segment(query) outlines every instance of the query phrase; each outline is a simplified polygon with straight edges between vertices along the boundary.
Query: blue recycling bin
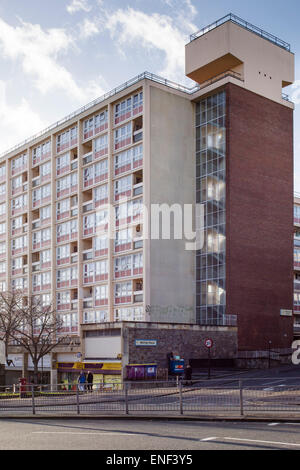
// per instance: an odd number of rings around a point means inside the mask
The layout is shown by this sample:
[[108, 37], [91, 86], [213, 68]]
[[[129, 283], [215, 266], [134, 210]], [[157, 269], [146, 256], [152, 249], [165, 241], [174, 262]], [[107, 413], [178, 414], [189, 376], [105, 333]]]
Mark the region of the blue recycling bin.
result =
[[170, 360], [170, 370], [171, 374], [184, 374], [184, 359], [178, 359], [174, 360]]

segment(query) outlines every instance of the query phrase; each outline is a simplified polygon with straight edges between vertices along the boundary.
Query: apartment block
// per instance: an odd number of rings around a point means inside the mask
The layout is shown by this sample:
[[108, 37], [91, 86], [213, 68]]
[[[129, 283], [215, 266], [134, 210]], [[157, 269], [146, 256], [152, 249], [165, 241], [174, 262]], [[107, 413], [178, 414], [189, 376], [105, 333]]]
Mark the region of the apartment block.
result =
[[[99, 374], [118, 375], [135, 356], [125, 350], [129, 335], [126, 321], [141, 335], [147, 325], [157, 331], [169, 324], [171, 338], [175, 331], [194, 326], [202, 334], [228, 333], [232, 347], [228, 357], [248, 357], [271, 346], [282, 351], [289, 349], [293, 336], [293, 308], [292, 210], [293, 203], [293, 105], [281, 91], [294, 82], [294, 57], [287, 43], [231, 14], [193, 35], [186, 47], [186, 75], [196, 83], [190, 89], [146, 72], [91, 103], [1, 156], [0, 161], [0, 289], [23, 289], [24, 297], [30, 293], [41, 296], [45, 305], [51, 302], [63, 324], [61, 334], [70, 334], [74, 340], [71, 345], [61, 346], [49, 362], [48, 369], [62, 377], [76, 372], [76, 361], [87, 365]], [[186, 238], [151, 239], [151, 208], [155, 205], [190, 205], [195, 207], [196, 203], [204, 206], [204, 246], [196, 251], [186, 249]], [[154, 344], [153, 357], [166, 357], [167, 351], [161, 336]], [[215, 357], [221, 357], [216, 343]], [[170, 216], [172, 231], [176, 224]]]

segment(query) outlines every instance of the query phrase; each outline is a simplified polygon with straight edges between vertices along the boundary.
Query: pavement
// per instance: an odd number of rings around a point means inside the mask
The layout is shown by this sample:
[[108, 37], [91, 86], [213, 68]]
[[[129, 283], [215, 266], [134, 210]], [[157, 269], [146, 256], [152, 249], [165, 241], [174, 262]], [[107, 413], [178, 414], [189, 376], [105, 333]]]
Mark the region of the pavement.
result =
[[[300, 366], [287, 365], [268, 370], [223, 370], [213, 371], [210, 379], [203, 373], [193, 374], [194, 386], [183, 386], [184, 414], [180, 414], [178, 406], [178, 389], [151, 389], [151, 394], [143, 393], [143, 389], [132, 389], [138, 395], [129, 397], [131, 402], [140, 401], [134, 411], [129, 409], [129, 413], [125, 414], [124, 403], [124, 398], [116, 391], [111, 398], [102, 396], [97, 409], [84, 409], [87, 403], [91, 405], [96, 398], [96, 394], [87, 394], [80, 396], [80, 414], [76, 414], [76, 408], [65, 410], [53, 407], [51, 413], [46, 409], [48, 405], [39, 404], [35, 415], [21, 408], [24, 401], [19, 402], [18, 409], [12, 410], [13, 402], [5, 409], [5, 401], [0, 400], [0, 418], [16, 419], [16, 415], [23, 419], [44, 419], [101, 420], [141, 420], [158, 421], [162, 419], [169, 421], [208, 421], [269, 422], [270, 421], [300, 423]], [[238, 384], [241, 379], [244, 387], [248, 387], [244, 398], [255, 405], [256, 409], [251, 411], [245, 407], [243, 415], [241, 417], [238, 399]], [[104, 410], [100, 408], [107, 402], [116, 400], [116, 408]], [[208, 406], [209, 410], [200, 410], [205, 397], [203, 390], [207, 390]], [[260, 410], [259, 401], [263, 395], [264, 401], [260, 403], [265, 407], [271, 405], [276, 408], [278, 401], [278, 409]], [[287, 403], [287, 399], [293, 398], [292, 409], [282, 409]], [[234, 398], [232, 402], [228, 401], [230, 396]], [[157, 404], [157, 410], [150, 409]], [[196, 390], [201, 386], [201, 392]], [[226, 386], [229, 391], [226, 396]], [[214, 387], [221, 387], [215, 391]], [[156, 395], [160, 395], [157, 402]], [[144, 408], [139, 410], [139, 405]]]

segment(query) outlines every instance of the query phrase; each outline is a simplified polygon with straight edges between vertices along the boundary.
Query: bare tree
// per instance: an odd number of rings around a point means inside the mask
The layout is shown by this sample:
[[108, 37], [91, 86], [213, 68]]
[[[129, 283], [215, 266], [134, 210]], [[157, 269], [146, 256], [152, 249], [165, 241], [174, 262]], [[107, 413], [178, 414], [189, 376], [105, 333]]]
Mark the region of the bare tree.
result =
[[41, 359], [59, 345], [63, 343], [69, 343], [70, 339], [69, 335], [62, 334], [62, 321], [57, 318], [56, 311], [52, 309], [52, 305], [44, 305], [42, 301], [41, 297], [31, 295], [27, 298], [27, 302], [18, 307], [18, 316], [20, 320], [17, 325], [10, 333], [10, 337], [14, 339], [31, 357], [34, 369], [34, 383], [36, 384], [38, 380], [38, 366]]
[[7, 365], [8, 363], [8, 348], [10, 340], [14, 331], [16, 331], [22, 322], [22, 317], [20, 309], [22, 305], [22, 300], [23, 296], [22, 292], [18, 291], [9, 292], [8, 290], [4, 292], [0, 292], [0, 339], [4, 342], [5, 346], [5, 357]]

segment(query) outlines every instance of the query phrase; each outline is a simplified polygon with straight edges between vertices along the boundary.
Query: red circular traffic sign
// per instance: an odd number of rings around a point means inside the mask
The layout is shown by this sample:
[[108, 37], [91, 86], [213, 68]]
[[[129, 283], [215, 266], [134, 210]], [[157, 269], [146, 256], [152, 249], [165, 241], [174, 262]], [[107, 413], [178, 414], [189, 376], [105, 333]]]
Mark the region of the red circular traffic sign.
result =
[[208, 337], [205, 341], [205, 345], [207, 348], [211, 348], [213, 345], [213, 340], [209, 338]]

